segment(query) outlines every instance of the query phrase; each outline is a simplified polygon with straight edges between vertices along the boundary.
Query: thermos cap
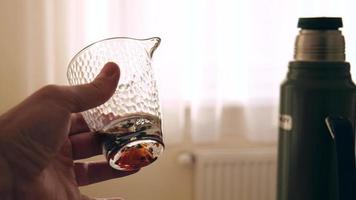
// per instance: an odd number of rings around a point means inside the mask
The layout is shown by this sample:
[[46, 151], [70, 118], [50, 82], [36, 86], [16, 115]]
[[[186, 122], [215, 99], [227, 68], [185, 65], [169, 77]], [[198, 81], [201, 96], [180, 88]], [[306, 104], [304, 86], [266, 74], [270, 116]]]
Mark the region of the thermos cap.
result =
[[298, 28], [304, 29], [319, 30], [336, 30], [339, 28], [343, 27], [342, 18], [338, 17], [313, 17], [311, 18], [299, 18], [298, 23]]

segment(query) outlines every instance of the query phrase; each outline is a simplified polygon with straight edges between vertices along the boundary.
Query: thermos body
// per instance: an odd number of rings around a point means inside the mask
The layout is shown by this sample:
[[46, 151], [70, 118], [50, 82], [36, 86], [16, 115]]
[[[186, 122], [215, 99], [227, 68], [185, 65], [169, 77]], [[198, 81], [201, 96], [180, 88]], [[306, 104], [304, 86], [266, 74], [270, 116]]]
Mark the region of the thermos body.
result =
[[347, 62], [303, 61], [294, 61], [289, 63], [289, 68], [286, 80], [281, 84], [280, 103], [280, 116], [278, 160], [278, 183], [277, 200], [334, 200], [338, 199], [338, 186], [337, 161], [334, 143], [332, 137], [329, 133], [325, 123], [326, 116], [342, 116], [350, 120], [354, 126], [355, 110], [355, 86], [351, 78], [350, 71], [350, 67]]

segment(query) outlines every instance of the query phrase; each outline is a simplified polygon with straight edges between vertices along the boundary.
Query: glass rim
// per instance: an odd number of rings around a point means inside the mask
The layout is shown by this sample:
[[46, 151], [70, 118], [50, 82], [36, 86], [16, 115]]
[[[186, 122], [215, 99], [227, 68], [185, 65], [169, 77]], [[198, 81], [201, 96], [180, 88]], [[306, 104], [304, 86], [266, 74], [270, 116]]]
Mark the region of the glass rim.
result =
[[[118, 36], [116, 37], [111, 37], [99, 40], [91, 43], [83, 48], [74, 55], [71, 59], [67, 65], [67, 78], [68, 76], [69, 70], [68, 70], [71, 65], [84, 51], [98, 43], [99, 43], [110, 40], [119, 40], [117, 39], [129, 40], [142, 41], [153, 40], [153, 39], [157, 41], [157, 45], [154, 47], [158, 47], [160, 43], [161, 39], [160, 37], [156, 37], [142, 38], [126, 37]], [[150, 56], [152, 56], [151, 54]]]

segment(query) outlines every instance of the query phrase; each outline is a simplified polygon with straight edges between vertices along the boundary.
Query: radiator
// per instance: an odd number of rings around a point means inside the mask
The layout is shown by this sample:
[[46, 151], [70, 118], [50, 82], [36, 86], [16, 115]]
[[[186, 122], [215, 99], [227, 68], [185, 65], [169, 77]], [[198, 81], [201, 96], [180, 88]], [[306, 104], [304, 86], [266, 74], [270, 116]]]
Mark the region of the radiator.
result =
[[266, 149], [256, 148], [258, 149], [228, 150], [201, 150], [194, 152], [195, 164], [194, 182], [195, 192], [195, 200], [275, 200], [276, 186], [276, 149]]

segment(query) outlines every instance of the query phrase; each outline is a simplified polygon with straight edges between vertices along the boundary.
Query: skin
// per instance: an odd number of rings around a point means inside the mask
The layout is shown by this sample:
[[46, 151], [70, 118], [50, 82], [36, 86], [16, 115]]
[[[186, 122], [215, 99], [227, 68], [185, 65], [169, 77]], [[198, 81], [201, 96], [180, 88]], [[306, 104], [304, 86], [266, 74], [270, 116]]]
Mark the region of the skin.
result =
[[93, 199], [81, 194], [78, 187], [114, 178], [123, 177], [134, 173], [137, 171], [126, 172], [114, 170], [105, 162], [78, 162], [74, 160], [92, 157], [101, 153], [101, 147], [96, 137], [88, 128], [83, 118], [79, 113], [102, 104], [112, 96], [118, 83], [120, 75], [119, 67], [114, 63], [107, 63], [94, 81], [88, 84], [75, 86], [66, 86], [48, 85], [34, 93], [18, 105], [0, 116], [0, 199], [35, 199], [82, 200]]

